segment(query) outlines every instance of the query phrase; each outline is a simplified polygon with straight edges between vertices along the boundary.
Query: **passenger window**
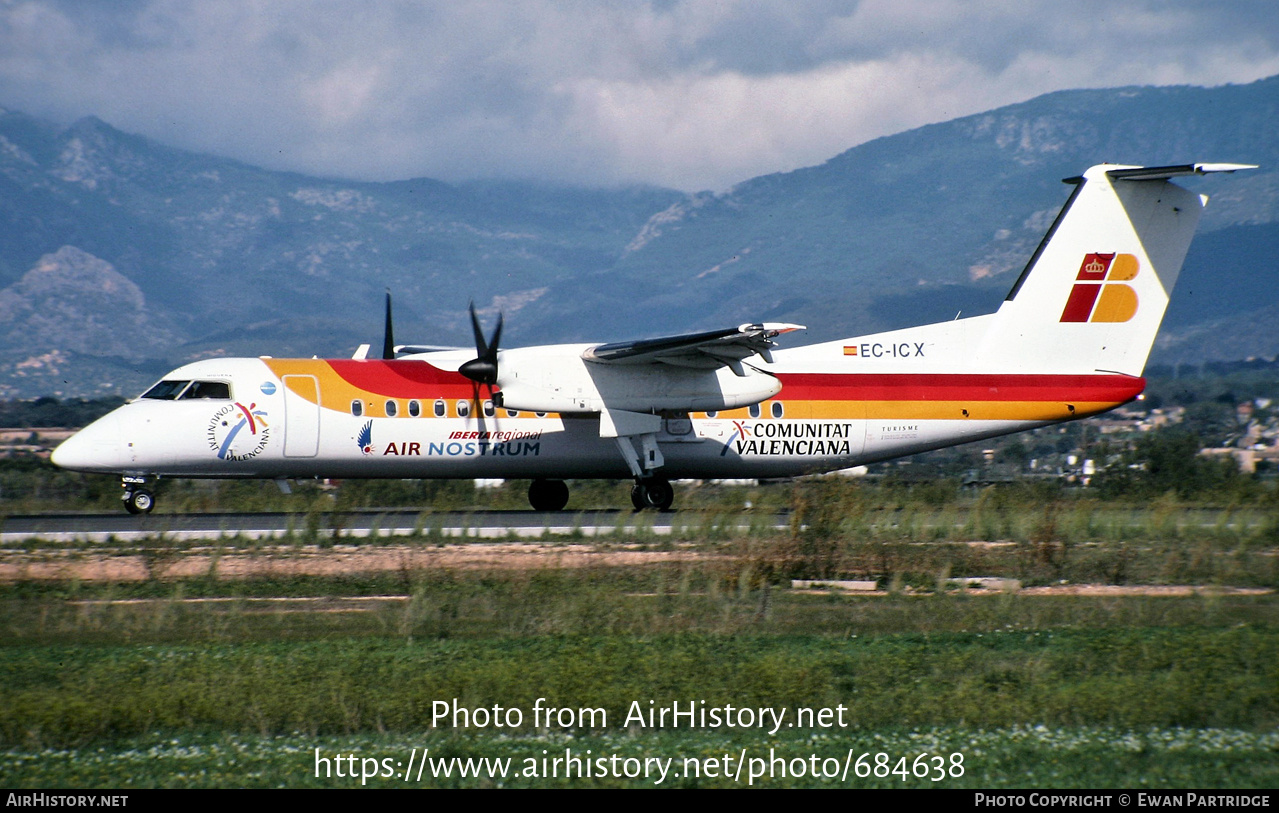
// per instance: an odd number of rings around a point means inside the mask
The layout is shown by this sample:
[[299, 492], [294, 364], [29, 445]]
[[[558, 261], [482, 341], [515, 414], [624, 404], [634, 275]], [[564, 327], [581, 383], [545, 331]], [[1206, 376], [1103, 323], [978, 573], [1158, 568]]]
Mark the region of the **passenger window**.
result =
[[398, 410], [397, 401], [389, 400], [385, 402], [385, 412], [388, 417], [396, 417]]
[[536, 412], [535, 415], [538, 418], [544, 418], [548, 415], [547, 414], [546, 412]]
[[434, 401], [433, 409], [435, 417], [445, 417], [447, 409], [445, 401], [441, 399]]
[[516, 410], [509, 409], [505, 410], [507, 417], [513, 418], [517, 417], [520, 413]]
[[155, 385], [143, 394], [141, 398], [145, 399], [166, 400], [174, 400], [190, 382], [189, 381], [163, 380]]
[[470, 405], [468, 401], [463, 400], [459, 400], [456, 405], [457, 415], [460, 417], [467, 417], [470, 413]]
[[772, 418], [782, 418], [784, 413], [784, 408], [782, 402], [773, 402], [770, 407]]
[[761, 414], [761, 409], [759, 404], [753, 404], [748, 408], [748, 413], [751, 418], [759, 418]]
[[408, 412], [410, 416], [416, 418], [421, 416], [421, 406], [419, 401], [415, 400], [410, 400], [408, 404]]
[[491, 400], [485, 400], [482, 406], [484, 417], [493, 417], [495, 414], [495, 409]]
[[351, 403], [351, 414], [356, 417], [361, 417], [363, 413], [363, 403], [359, 400], [353, 400]]
[[705, 414], [708, 419], [713, 419], [717, 417], [717, 411], [707, 411]]
[[195, 381], [181, 396], [181, 400], [192, 399], [209, 399], [230, 400], [231, 396], [229, 383], [217, 381]]

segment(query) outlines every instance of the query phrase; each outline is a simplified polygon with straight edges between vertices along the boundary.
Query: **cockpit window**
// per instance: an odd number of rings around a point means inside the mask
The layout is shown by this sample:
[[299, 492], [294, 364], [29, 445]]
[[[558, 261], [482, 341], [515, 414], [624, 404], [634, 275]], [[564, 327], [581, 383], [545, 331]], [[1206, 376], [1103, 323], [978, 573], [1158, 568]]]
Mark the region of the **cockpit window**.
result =
[[181, 400], [192, 399], [212, 399], [229, 400], [231, 396], [229, 383], [220, 381], [195, 381], [181, 396]]
[[167, 380], [162, 380], [147, 391], [140, 397], [144, 399], [167, 400], [174, 400], [186, 387], [191, 382], [187, 381]]

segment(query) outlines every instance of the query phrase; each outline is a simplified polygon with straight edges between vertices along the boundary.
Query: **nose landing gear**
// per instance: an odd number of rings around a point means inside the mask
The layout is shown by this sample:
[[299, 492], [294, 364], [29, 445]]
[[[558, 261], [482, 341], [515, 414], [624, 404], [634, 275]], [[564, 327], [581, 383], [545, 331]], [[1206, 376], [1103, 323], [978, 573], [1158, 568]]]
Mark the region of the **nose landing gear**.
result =
[[124, 490], [122, 497], [125, 509], [132, 514], [146, 514], [152, 511], [155, 504], [154, 493], [146, 487], [146, 478], [125, 476], [122, 480], [122, 486]]

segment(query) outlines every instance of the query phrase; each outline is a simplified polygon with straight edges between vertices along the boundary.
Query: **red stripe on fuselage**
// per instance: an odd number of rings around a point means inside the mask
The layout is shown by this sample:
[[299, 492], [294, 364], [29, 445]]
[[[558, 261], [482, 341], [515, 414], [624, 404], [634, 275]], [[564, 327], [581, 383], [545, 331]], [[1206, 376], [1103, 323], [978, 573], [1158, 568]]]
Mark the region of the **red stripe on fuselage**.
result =
[[[850, 401], [949, 401], [966, 400], [989, 401], [1074, 401], [1120, 403], [1130, 401], [1145, 390], [1145, 378], [1115, 374], [1079, 375], [1025, 374], [899, 374], [777, 373], [784, 388], [777, 400]], [[473, 394], [473, 382], [458, 373], [442, 370], [420, 360], [327, 360], [334, 372], [354, 387], [388, 398], [470, 398]]]
[[327, 360], [336, 374], [354, 387], [385, 397], [396, 398], [470, 398], [473, 394], [473, 383], [459, 373], [442, 370], [424, 361], [416, 360]]
[[777, 400], [918, 401], [1075, 401], [1120, 403], [1130, 401], [1145, 390], [1145, 378], [1114, 374], [1098, 375], [998, 374], [794, 374], [778, 373], [783, 389]]

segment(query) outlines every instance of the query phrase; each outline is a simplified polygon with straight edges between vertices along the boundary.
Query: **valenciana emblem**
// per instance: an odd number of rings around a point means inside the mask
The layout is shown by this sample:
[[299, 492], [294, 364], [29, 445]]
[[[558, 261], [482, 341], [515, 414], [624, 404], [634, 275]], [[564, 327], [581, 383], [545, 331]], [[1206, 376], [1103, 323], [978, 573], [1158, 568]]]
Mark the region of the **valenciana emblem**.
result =
[[210, 448], [219, 459], [231, 461], [253, 459], [266, 448], [270, 439], [270, 429], [267, 422], [267, 411], [258, 408], [255, 402], [246, 406], [238, 402], [222, 405], [211, 418], [206, 431], [206, 439]]

